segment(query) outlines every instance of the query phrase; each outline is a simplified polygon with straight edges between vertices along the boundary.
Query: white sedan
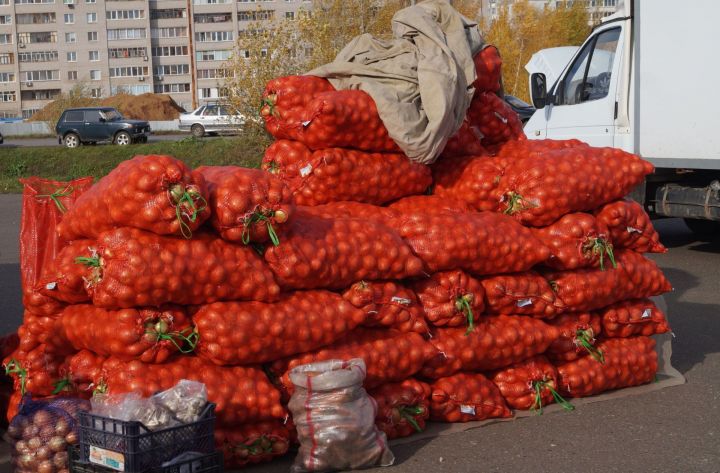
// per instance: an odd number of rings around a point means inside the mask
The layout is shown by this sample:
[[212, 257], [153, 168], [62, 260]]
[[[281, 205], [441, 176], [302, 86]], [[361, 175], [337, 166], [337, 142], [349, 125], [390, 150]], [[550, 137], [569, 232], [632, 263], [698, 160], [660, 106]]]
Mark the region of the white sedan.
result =
[[202, 137], [210, 133], [237, 133], [241, 131], [245, 120], [243, 116], [239, 114], [231, 115], [228, 110], [227, 106], [219, 104], [206, 104], [189, 113], [180, 114], [179, 125], [180, 130], [191, 131], [192, 135], [198, 138]]

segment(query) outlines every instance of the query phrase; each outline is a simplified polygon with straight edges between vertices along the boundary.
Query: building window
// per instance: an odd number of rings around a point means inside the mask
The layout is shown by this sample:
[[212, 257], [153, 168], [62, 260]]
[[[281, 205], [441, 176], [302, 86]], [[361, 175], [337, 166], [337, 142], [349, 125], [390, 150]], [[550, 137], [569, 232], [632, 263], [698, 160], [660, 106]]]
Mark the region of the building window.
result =
[[615, 7], [616, 5], [616, 0], [604, 0], [604, 6], [607, 7]]
[[12, 44], [12, 35], [10, 34], [0, 34], [0, 44]]
[[50, 4], [55, 3], [55, 0], [15, 0], [15, 4]]
[[[56, 15], [53, 11], [49, 13], [38, 13], [16, 14], [16, 24], [47, 24], [56, 23]], [[12, 15], [5, 15], [10, 20], [5, 24], [10, 24], [12, 19]], [[0, 24], [2, 24], [2, 20], [3, 16], [0, 16]]]
[[288, 20], [294, 20], [295, 18], [295, 13], [293, 12], [285, 12], [285, 19]]
[[28, 71], [24, 72], [25, 76], [25, 80], [29, 82], [40, 81], [44, 81], [59, 80], [59, 70], [40, 70], [38, 71]]
[[128, 66], [126, 67], [113, 67], [109, 68], [109, 76], [114, 78], [115, 77], [139, 77], [148, 75], [148, 66]]
[[165, 46], [163, 47], [152, 47], [152, 55], [157, 57], [172, 56], [188, 56], [188, 46]]
[[0, 102], [15, 102], [16, 100], [16, 92], [14, 91], [2, 91], [4, 92], [0, 92]]
[[205, 24], [206, 23], [219, 23], [228, 22], [232, 21], [232, 13], [228, 12], [226, 13], [215, 13], [195, 14], [193, 18], [195, 23]]
[[146, 48], [139, 48], [113, 48], [108, 50], [109, 56], [111, 58], [127, 58], [142, 57], [146, 57]]
[[143, 28], [124, 28], [120, 29], [108, 29], [107, 32], [108, 35], [107, 40], [143, 39], [147, 37], [147, 31]]
[[126, 94], [135, 95], [139, 95], [151, 92], [150, 85], [147, 84], [143, 85], [131, 85], [111, 86], [111, 95], [116, 95], [121, 93]]
[[188, 64], [178, 64], [176, 65], [169, 65], [155, 66], [153, 69], [153, 73], [155, 76], [176, 75], [182, 75], [190, 73], [190, 69]]
[[63, 0], [63, 3], [66, 4], [74, 4], [75, 2], [75, 0]]
[[101, 71], [99, 70], [90, 70], [90, 80], [101, 80]]
[[66, 32], [65, 35], [65, 42], [68, 43], [76, 43], [77, 41], [77, 37], [75, 32]]
[[88, 4], [95, 4], [96, 2], [96, 0], [85, 0], [85, 3]]
[[91, 12], [86, 14], [86, 19], [87, 23], [97, 23], [97, 13], [95, 12]]
[[100, 60], [99, 55], [99, 51], [89, 51], [88, 53], [89, 57], [89, 61], [98, 61]]
[[91, 97], [96, 98], [101, 98], [102, 96], [102, 89], [100, 88], [92, 88], [91, 87], [90, 92]]
[[217, 69], [198, 69], [197, 74], [197, 79], [215, 79], [229, 77], [232, 75], [230, 71], [226, 69], [219, 68]]
[[275, 12], [274, 10], [258, 10], [256, 11], [244, 11], [238, 12], [238, 21], [254, 21], [273, 20]]
[[68, 52], [66, 53], [66, 57], [68, 62], [75, 62], [77, 61], [77, 57], [76, 52], [72, 51], [74, 52]]
[[29, 90], [21, 92], [21, 100], [25, 101], [28, 100], [52, 100], [57, 98], [60, 93], [60, 89], [48, 89], [44, 90]]
[[106, 20], [124, 20], [145, 19], [145, 10], [135, 9], [133, 10], [118, 10], [106, 11]]
[[13, 53], [0, 53], [0, 65], [7, 65], [14, 64], [14, 57]]
[[23, 109], [21, 112], [23, 120], [24, 119], [29, 119], [38, 112], [41, 110], [38, 108], [32, 108], [30, 109]]
[[54, 32], [34, 32], [18, 33], [18, 43], [21, 44], [53, 43], [57, 43], [57, 33], [53, 31]]
[[217, 42], [234, 41], [234, 35], [232, 31], [214, 31], [212, 32], [196, 32], [195, 37], [196, 41], [201, 42]]
[[171, 9], [154, 9], [150, 11], [150, 20], [163, 19], [187, 18], [187, 13], [185, 9], [177, 8]]
[[14, 73], [6, 72], [0, 72], [0, 83], [5, 82], [15, 82], [15, 75]]
[[23, 63], [28, 62], [41, 62], [58, 61], [58, 51], [37, 51], [35, 52], [23, 52], [18, 54], [19, 62]]
[[151, 28], [151, 38], [166, 38], [183, 37], [187, 37], [187, 27], [166, 27], [162, 28]]
[[98, 32], [93, 31], [87, 33], [87, 37], [89, 42], [97, 42], [98, 40]]
[[207, 51], [200, 51], [196, 52], [196, 61], [222, 61], [227, 60], [231, 57], [232, 51], [230, 50], [211, 50]]
[[176, 83], [170, 84], [164, 83], [154, 84], [154, 93], [177, 93], [190, 92], [190, 83]]
[[78, 76], [78, 75], [77, 71], [68, 71], [67, 76], [68, 76], [68, 80], [77, 80]]
[[64, 14], [64, 23], [67, 24], [74, 24], [75, 20], [74, 14], [72, 13], [68, 13]]
[[232, 0], [193, 0], [193, 4], [196, 5], [200, 5], [219, 4], [224, 4], [231, 3]]

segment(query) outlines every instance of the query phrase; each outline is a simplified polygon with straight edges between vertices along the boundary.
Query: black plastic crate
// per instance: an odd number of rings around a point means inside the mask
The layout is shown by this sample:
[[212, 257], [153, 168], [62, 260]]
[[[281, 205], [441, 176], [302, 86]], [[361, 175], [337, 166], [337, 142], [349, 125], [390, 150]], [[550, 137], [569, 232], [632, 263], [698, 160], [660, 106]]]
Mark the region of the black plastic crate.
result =
[[[123, 471], [129, 473], [146, 473], [185, 452], [214, 453], [215, 449], [214, 444], [215, 404], [209, 402], [199, 420], [195, 422], [161, 430], [151, 431], [138, 421], [122, 421], [100, 416], [87, 412], [80, 412], [79, 425], [80, 462], [88, 464], [93, 463], [108, 467], [113, 471]], [[98, 461], [90, 462], [91, 455]]]
[[[223, 460], [221, 452], [215, 452], [187, 460], [170, 466], [153, 468], [142, 473], [223, 473]], [[68, 449], [70, 461], [70, 473], [113, 473], [115, 470], [80, 461], [80, 446], [73, 446]]]

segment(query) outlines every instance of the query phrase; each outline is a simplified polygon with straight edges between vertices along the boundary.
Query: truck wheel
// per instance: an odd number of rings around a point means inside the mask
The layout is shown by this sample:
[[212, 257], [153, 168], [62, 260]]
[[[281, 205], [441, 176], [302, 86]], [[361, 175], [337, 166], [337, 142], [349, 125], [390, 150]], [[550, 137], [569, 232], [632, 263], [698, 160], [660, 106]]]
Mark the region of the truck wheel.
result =
[[701, 219], [695, 219], [685, 218], [684, 221], [693, 233], [698, 237], [704, 240], [714, 240], [720, 238], [720, 222]]
[[64, 145], [68, 148], [75, 148], [81, 145], [80, 137], [77, 134], [73, 133], [69, 133], [64, 137], [63, 141]]
[[194, 137], [198, 138], [202, 138], [205, 134], [205, 130], [203, 126], [199, 124], [193, 124], [191, 128], [191, 132]]
[[123, 146], [128, 145], [132, 143], [132, 139], [131, 136], [126, 132], [122, 131], [118, 133], [117, 134], [114, 141], [116, 145], [120, 145]]

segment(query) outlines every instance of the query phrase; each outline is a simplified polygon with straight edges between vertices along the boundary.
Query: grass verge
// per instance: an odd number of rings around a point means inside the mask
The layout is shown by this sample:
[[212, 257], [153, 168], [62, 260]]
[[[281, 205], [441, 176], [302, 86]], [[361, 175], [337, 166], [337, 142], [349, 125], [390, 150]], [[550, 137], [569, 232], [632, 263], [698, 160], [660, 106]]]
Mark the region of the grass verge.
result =
[[191, 137], [178, 141], [131, 145], [124, 147], [108, 145], [88, 146], [72, 149], [57, 147], [24, 147], [4, 149], [0, 153], [0, 193], [17, 193], [22, 191], [22, 186], [17, 180], [22, 177], [37, 176], [63, 181], [85, 176], [92, 176], [97, 179], [107, 174], [121, 162], [137, 155], [156, 154], [170, 155], [182, 160], [193, 168], [203, 165], [235, 165], [247, 167], [258, 167], [264, 152], [270, 141], [265, 135], [247, 134], [239, 137], [211, 139], [195, 139]]

